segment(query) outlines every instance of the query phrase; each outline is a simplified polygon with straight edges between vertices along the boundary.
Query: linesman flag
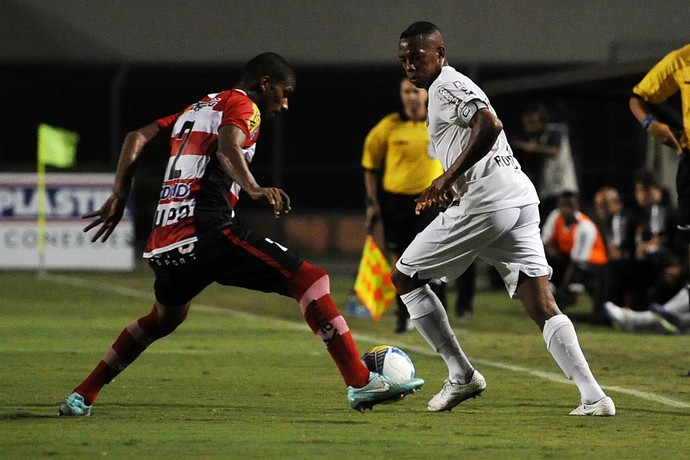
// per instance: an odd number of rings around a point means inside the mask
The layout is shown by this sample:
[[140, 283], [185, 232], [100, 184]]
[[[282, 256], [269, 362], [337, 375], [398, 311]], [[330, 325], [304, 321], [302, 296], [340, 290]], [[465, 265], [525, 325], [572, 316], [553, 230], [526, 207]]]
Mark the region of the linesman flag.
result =
[[61, 168], [67, 168], [73, 166], [75, 162], [76, 156], [77, 145], [79, 141], [79, 134], [70, 131], [45, 124], [40, 124], [38, 130], [38, 160], [39, 164], [48, 165]]
[[396, 296], [396, 290], [391, 279], [391, 267], [371, 235], [367, 235], [365, 242], [362, 256], [355, 282], [354, 290], [366, 308], [370, 311], [372, 319], [378, 321], [382, 315]]
[[45, 124], [39, 124], [37, 146], [38, 168], [37, 175], [38, 219], [37, 223], [38, 229], [39, 272], [45, 272], [46, 260], [46, 214], [47, 202], [46, 179], [46, 165], [62, 168], [69, 168], [75, 164], [77, 145], [79, 141], [79, 134]]

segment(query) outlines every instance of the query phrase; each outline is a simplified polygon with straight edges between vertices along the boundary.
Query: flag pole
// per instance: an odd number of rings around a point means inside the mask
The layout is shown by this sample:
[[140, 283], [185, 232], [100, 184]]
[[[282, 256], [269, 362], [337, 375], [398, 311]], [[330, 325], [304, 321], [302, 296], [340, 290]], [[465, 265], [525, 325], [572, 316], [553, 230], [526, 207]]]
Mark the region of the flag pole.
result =
[[45, 178], [46, 170], [45, 164], [39, 155], [38, 163], [37, 188], [38, 221], [37, 225], [38, 229], [38, 274], [41, 276], [46, 274], [46, 190], [46, 182]]

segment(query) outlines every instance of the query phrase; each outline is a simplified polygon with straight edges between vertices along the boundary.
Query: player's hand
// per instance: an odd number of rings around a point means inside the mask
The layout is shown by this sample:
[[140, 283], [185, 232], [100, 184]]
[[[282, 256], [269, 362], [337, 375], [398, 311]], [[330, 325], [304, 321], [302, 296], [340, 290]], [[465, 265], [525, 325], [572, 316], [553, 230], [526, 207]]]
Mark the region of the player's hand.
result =
[[678, 139], [668, 124], [661, 122], [658, 120], [653, 120], [649, 126], [648, 131], [657, 141], [675, 150], [678, 155], [681, 156], [683, 151]]
[[451, 187], [458, 181], [446, 172], [432, 181], [431, 185], [426, 189], [422, 193], [415, 201], [417, 204], [415, 208], [415, 212], [418, 216], [423, 210], [436, 206], [446, 206], [449, 204], [451, 197]]
[[264, 198], [273, 206], [275, 218], [279, 218], [283, 213], [287, 214], [291, 209], [289, 196], [282, 189], [274, 187], [260, 187], [255, 192], [249, 193], [253, 200], [258, 200]]
[[96, 218], [84, 228], [83, 232], [88, 232], [95, 227], [100, 226], [90, 241], [95, 242], [100, 238], [101, 242], [105, 242], [115, 229], [122, 217], [126, 206], [126, 200], [112, 194], [98, 210], [86, 213], [82, 217], [83, 219]]

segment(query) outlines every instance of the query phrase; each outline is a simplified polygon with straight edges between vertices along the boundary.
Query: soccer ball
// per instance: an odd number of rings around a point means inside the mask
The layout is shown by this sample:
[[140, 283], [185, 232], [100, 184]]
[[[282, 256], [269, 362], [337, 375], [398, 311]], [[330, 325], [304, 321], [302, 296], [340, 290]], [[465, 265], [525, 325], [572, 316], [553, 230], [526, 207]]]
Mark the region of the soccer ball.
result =
[[415, 377], [415, 369], [412, 361], [407, 354], [397, 347], [388, 345], [380, 345], [371, 349], [363, 355], [361, 359], [370, 371], [378, 373], [387, 377], [397, 383], [403, 382]]

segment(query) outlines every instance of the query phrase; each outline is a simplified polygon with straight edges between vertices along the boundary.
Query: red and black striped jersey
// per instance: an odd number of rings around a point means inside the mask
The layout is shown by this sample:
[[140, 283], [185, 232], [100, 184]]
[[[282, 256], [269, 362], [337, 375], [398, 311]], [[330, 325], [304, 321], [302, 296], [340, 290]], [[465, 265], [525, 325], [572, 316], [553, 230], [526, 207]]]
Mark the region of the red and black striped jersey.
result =
[[238, 126], [245, 134], [246, 140], [243, 150], [246, 161], [250, 163], [254, 155], [261, 119], [259, 109], [243, 91], [235, 89], [209, 95], [192, 104], [180, 113], [156, 120], [160, 128], [171, 132], [170, 143], [171, 149], [151, 232], [144, 253], [146, 258], [195, 242], [209, 233], [216, 231], [226, 225], [234, 215], [234, 207], [239, 197], [240, 187], [229, 178], [214, 155], [217, 149], [219, 128], [228, 125]]

